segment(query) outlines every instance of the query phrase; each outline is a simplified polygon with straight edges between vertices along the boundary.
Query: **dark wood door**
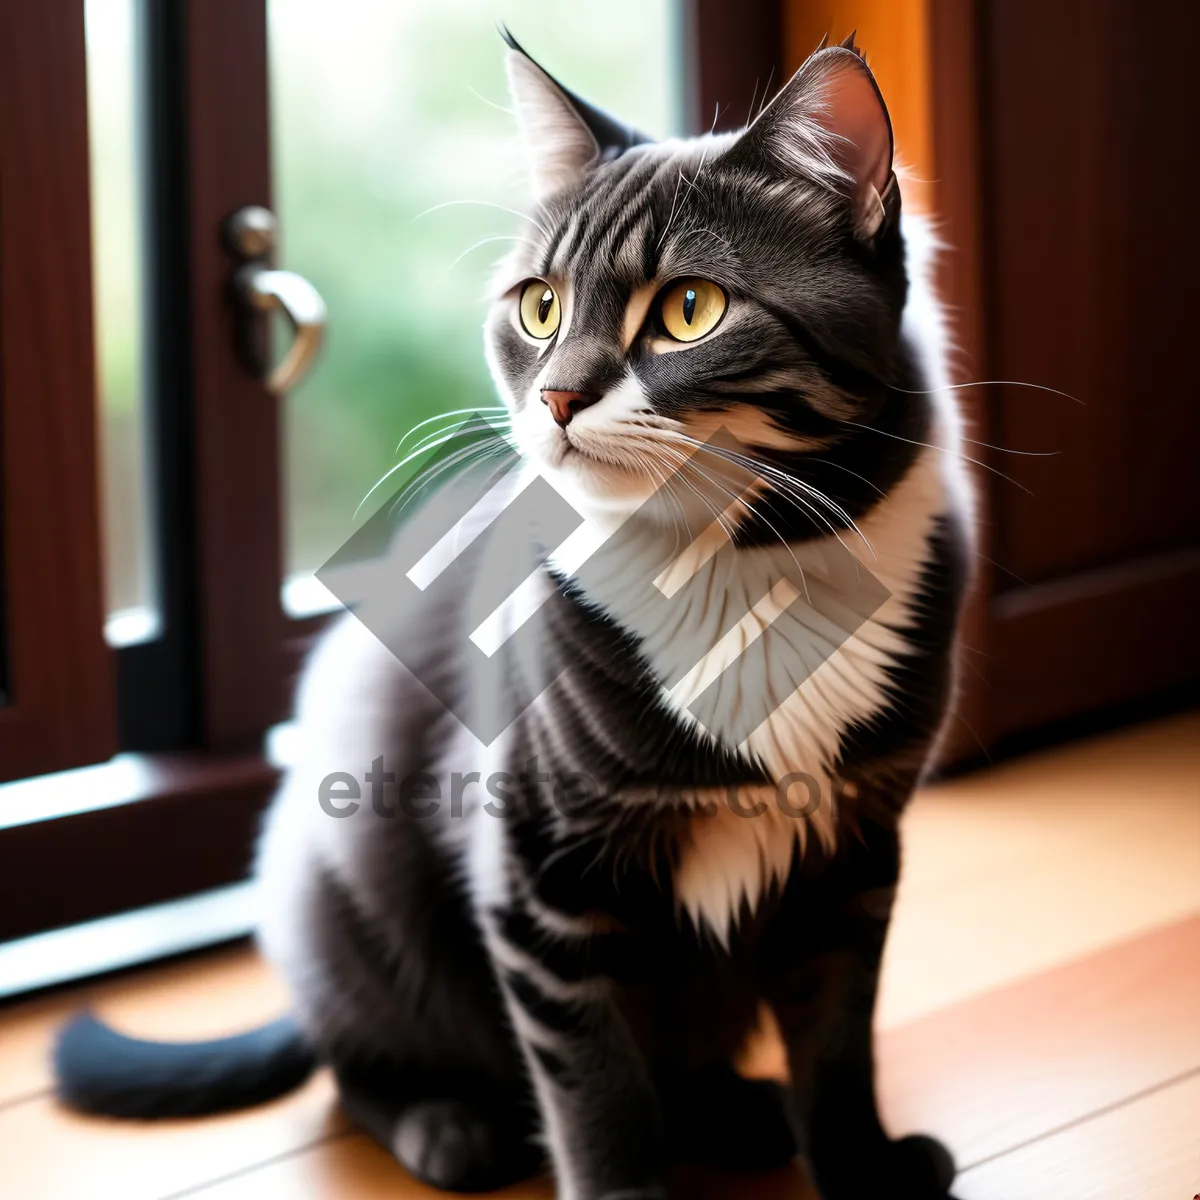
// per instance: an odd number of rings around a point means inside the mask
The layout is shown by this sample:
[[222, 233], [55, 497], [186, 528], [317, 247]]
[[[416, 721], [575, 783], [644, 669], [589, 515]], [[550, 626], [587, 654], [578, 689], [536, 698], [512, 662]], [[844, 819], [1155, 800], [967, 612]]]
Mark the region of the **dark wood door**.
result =
[[1197, 461], [1200, 413], [1189, 347], [1196, 332], [1195, 266], [1190, 248], [1200, 174], [1200, 142], [1192, 134], [1200, 114], [1200, 96], [1195, 88], [1193, 39], [1200, 30], [1200, 8], [1179, 5], [1169, 33], [1127, 0], [1033, 3], [991, 0], [986, 9], [986, 96], [992, 292], [991, 367], [999, 377], [1033, 381], [1071, 393], [1078, 402], [1026, 389], [1006, 389], [997, 396], [995, 431], [1005, 446], [1054, 449], [1062, 456], [1014, 464], [1012, 472], [1033, 494], [1010, 485], [993, 489], [999, 523], [996, 550], [1013, 572], [1032, 584], [1124, 559], [1173, 550], [1200, 540], [1200, 490], [1188, 485]]
[[931, 46], [939, 181], [955, 256], [955, 300], [978, 305], [968, 378], [1019, 381], [1040, 386], [981, 387], [973, 404], [985, 433], [972, 435], [1001, 449], [971, 448], [986, 460], [986, 606], [975, 710], [985, 741], [1185, 687], [1200, 678], [1200, 492], [1195, 483], [1200, 417], [1191, 348], [1196, 312], [1192, 242], [1200, 147], [1192, 133], [1200, 117], [1192, 49], [1200, 32], [1200, 7], [1189, 3], [1131, 4], [1126, 0], [940, 0], [933, 5]]

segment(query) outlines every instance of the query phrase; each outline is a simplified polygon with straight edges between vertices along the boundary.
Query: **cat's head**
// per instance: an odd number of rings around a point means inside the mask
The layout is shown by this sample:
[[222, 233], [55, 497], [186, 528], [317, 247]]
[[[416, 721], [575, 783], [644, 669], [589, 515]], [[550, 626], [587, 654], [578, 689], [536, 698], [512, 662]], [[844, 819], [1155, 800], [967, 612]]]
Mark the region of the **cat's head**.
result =
[[575, 492], [621, 504], [645, 497], [701, 443], [723, 428], [752, 454], [802, 477], [806, 463], [845, 439], [873, 415], [892, 376], [907, 286], [890, 120], [874, 79], [852, 42], [816, 51], [747, 128], [737, 133], [653, 142], [571, 94], [510, 40], [508, 69], [535, 205], [516, 250], [501, 264], [486, 332], [489, 364], [513, 418], [513, 436], [524, 454]]

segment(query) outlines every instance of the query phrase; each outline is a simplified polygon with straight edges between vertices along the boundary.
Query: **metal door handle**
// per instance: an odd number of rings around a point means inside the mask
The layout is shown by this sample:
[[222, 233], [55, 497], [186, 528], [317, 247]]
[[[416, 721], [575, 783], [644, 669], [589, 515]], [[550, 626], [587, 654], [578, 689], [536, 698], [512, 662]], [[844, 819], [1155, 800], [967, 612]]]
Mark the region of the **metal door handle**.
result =
[[226, 225], [226, 235], [232, 251], [245, 261], [234, 273], [233, 284], [235, 295], [249, 318], [261, 313], [282, 312], [293, 330], [293, 341], [280, 362], [272, 368], [267, 348], [271, 339], [252, 329], [243, 330], [243, 353], [251, 367], [273, 394], [282, 395], [296, 385], [306, 374], [321, 345], [326, 325], [327, 310], [324, 301], [314, 286], [300, 274], [270, 266], [268, 260], [275, 247], [276, 223], [273, 214], [260, 206], [250, 206], [236, 212]]
[[264, 312], [281, 311], [294, 332], [292, 343], [280, 362], [265, 374], [265, 385], [276, 395], [283, 395], [302, 379], [320, 348], [326, 324], [326, 307], [319, 293], [309, 281], [295, 272], [267, 267], [259, 263], [248, 263], [236, 272], [235, 287], [249, 307]]

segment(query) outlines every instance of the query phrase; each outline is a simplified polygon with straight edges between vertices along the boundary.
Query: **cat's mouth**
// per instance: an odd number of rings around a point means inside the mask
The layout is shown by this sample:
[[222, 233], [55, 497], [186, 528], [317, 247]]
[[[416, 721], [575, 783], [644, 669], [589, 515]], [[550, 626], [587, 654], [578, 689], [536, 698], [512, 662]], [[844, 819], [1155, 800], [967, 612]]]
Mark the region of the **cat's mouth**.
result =
[[545, 453], [549, 465], [553, 467], [560, 467], [572, 459], [585, 453], [574, 443], [565, 429], [561, 429], [546, 448]]
[[551, 466], [558, 467], [573, 461], [585, 460], [579, 465], [604, 463], [606, 461], [587, 446], [586, 439], [572, 436], [568, 429], [560, 428], [550, 445], [548, 455]]
[[654, 487], [653, 480], [631, 454], [624, 452], [617, 438], [600, 436], [593, 432], [558, 429], [554, 436], [544, 439], [535, 452], [542, 465], [571, 489], [570, 494], [582, 503], [626, 506], [643, 502]]
[[604, 439], [598, 443], [594, 437], [577, 434], [573, 437], [570, 430], [564, 428], [559, 431], [560, 435], [555, 441], [552, 465], [556, 467], [574, 465], [589, 472], [605, 474], [614, 473], [625, 475], [637, 472], [639, 467], [627, 456], [621, 453], [619, 447], [613, 446], [610, 439]]

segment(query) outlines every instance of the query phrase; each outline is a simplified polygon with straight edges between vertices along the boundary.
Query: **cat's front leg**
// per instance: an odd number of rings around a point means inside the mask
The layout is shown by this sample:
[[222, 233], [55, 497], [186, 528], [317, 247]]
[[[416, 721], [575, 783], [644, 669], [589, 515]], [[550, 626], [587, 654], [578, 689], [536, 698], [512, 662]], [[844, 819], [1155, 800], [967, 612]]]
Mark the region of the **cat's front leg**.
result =
[[940, 1144], [925, 1136], [891, 1140], [879, 1119], [875, 1095], [872, 1021], [880, 966], [898, 875], [898, 847], [894, 829], [866, 829], [862, 848], [853, 853], [844, 873], [850, 882], [843, 893], [825, 897], [815, 910], [795, 905], [785, 916], [776, 945], [796, 947], [796, 954], [779, 953], [767, 995], [787, 1047], [793, 1107], [799, 1134], [823, 1200], [860, 1200], [877, 1194], [900, 1200], [945, 1200], [954, 1175], [953, 1159]]
[[585, 940], [539, 930], [539, 935], [527, 936], [535, 919], [517, 904], [488, 911], [484, 920], [486, 939], [514, 1028], [528, 1065], [561, 1200], [664, 1200], [667, 1150], [659, 1101], [641, 1052], [618, 1005], [611, 979], [589, 970]]

